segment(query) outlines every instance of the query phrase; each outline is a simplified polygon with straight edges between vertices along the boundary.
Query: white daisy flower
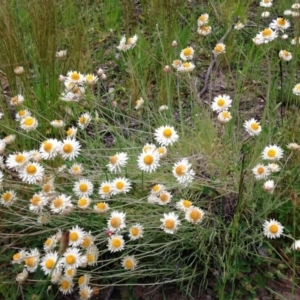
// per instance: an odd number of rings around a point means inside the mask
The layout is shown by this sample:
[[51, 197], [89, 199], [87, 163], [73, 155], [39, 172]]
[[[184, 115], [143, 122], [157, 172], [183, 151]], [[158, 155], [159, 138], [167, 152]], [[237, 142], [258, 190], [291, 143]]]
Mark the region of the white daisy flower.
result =
[[162, 146], [167, 146], [171, 145], [178, 140], [179, 137], [176, 131], [173, 126], [165, 125], [167, 126], [162, 126], [156, 129], [154, 133], [154, 137], [157, 142]]
[[185, 61], [190, 60], [192, 60], [194, 55], [194, 51], [195, 52], [193, 48], [192, 47], [188, 47], [184, 49], [183, 49], [180, 54], [180, 58]]
[[171, 200], [172, 196], [170, 192], [166, 191], [162, 191], [157, 197], [157, 203], [161, 205], [165, 205], [171, 202]]
[[70, 126], [66, 132], [67, 137], [71, 138], [75, 138], [77, 133], [77, 129], [78, 130], [76, 127], [72, 126], [71, 128]]
[[15, 117], [16, 121], [20, 121], [23, 118], [27, 117], [31, 115], [30, 111], [26, 109], [22, 110], [17, 111], [17, 113], [15, 115]]
[[255, 176], [255, 177], [257, 180], [266, 178], [267, 177], [270, 175], [270, 171], [269, 168], [261, 164], [259, 164], [255, 166], [252, 170], [252, 171]]
[[11, 134], [11, 135], [6, 136], [3, 140], [6, 144], [11, 144], [15, 141], [16, 135]]
[[60, 142], [56, 139], [48, 139], [43, 142], [42, 142], [39, 150], [42, 158], [46, 160], [52, 159], [56, 157], [58, 153], [60, 146]]
[[203, 25], [199, 27], [198, 26], [197, 33], [202, 36], [206, 36], [210, 34], [211, 34], [212, 30], [211, 26]]
[[60, 146], [59, 152], [63, 159], [71, 160], [75, 158], [79, 155], [81, 146], [80, 145], [78, 141], [73, 138], [68, 138], [64, 140], [63, 140]]
[[195, 173], [192, 169], [192, 165], [190, 164], [186, 158], [183, 159], [175, 163], [172, 170], [173, 174], [179, 183], [184, 185], [185, 186], [186, 186], [191, 182], [193, 181], [195, 174]]
[[96, 212], [100, 213], [104, 213], [110, 209], [109, 205], [107, 203], [103, 202], [98, 202], [100, 203], [95, 204], [93, 208]]
[[143, 106], [144, 102], [143, 98], [141, 98], [135, 101], [135, 107], [133, 107], [137, 110], [141, 108]]
[[177, 71], [182, 65], [182, 61], [180, 60], [174, 60], [172, 64], [172, 65]]
[[290, 7], [293, 9], [300, 9], [300, 4], [299, 3], [295, 3]]
[[76, 196], [80, 197], [84, 197], [92, 195], [93, 191], [93, 183], [89, 180], [84, 178], [79, 180], [74, 183], [73, 191], [76, 195]]
[[266, 181], [263, 185], [263, 187], [264, 191], [265, 191], [271, 194], [274, 192], [275, 186], [274, 180], [270, 180]]
[[55, 250], [54, 252], [48, 252], [43, 258], [40, 263], [40, 265], [45, 275], [47, 275], [54, 271], [56, 269], [60, 268], [60, 264], [58, 263], [56, 263], [58, 259], [58, 254]]
[[134, 270], [136, 267], [138, 262], [135, 258], [134, 256], [126, 256], [122, 259], [121, 263], [122, 267], [127, 270]]
[[131, 187], [131, 183], [127, 178], [123, 177], [119, 177], [112, 181], [111, 185], [112, 189], [112, 190], [111, 194], [114, 195], [122, 193], [127, 193], [130, 191]]
[[108, 181], [105, 181], [101, 183], [99, 188], [99, 192], [98, 192], [102, 199], [110, 198], [112, 194], [113, 188], [112, 183]]
[[187, 61], [183, 63], [177, 68], [178, 73], [179, 72], [184, 73], [189, 73], [193, 71], [195, 67], [195, 65], [191, 62], [187, 62]]
[[115, 211], [113, 211], [107, 223], [108, 227], [109, 230], [114, 231], [112, 232], [118, 231], [126, 227], [125, 221], [126, 219], [126, 213]]
[[98, 80], [99, 79], [98, 76], [97, 76], [93, 74], [87, 74], [84, 78], [85, 83], [86, 85], [90, 85], [90, 86], [95, 84]]
[[15, 96], [12, 98], [11, 97], [10, 104], [10, 105], [15, 106], [19, 105], [23, 103], [25, 99], [24, 98], [20, 93], [19, 95]]
[[125, 245], [125, 240], [124, 242], [123, 236], [115, 234], [114, 234], [108, 238], [108, 248], [110, 252], [118, 252], [123, 250]]
[[226, 111], [231, 107], [232, 100], [230, 97], [230, 96], [223, 94], [225, 95], [219, 95], [216, 97], [214, 97], [211, 107], [213, 111], [219, 112]]
[[91, 231], [90, 231], [86, 233], [84, 237], [82, 243], [81, 241], [80, 247], [86, 249], [90, 247], [92, 245], [93, 245], [96, 238], [91, 234]]
[[94, 245], [91, 245], [86, 251], [87, 265], [92, 266], [96, 265], [97, 263], [97, 261], [99, 256], [99, 252], [98, 248]]
[[272, 5], [273, 0], [261, 0], [260, 5], [262, 7], [271, 7]]
[[14, 264], [19, 264], [23, 262], [26, 256], [27, 252], [23, 249], [22, 249], [13, 255], [11, 263]]
[[280, 171], [280, 169], [281, 169], [279, 165], [275, 163], [269, 163], [267, 166], [267, 167], [270, 171], [271, 173], [275, 173]]
[[11, 190], [7, 190], [9, 191], [6, 191], [1, 194], [0, 203], [6, 207], [8, 207], [12, 205], [13, 203], [17, 198], [15, 191]]
[[209, 14], [205, 13], [202, 14], [198, 17], [197, 22], [198, 27], [201, 26], [202, 26], [208, 23], [209, 18]]
[[25, 268], [26, 268], [28, 272], [33, 273], [37, 268], [39, 264], [40, 258], [40, 254], [37, 248], [33, 248], [35, 249], [32, 249], [28, 252], [26, 252], [24, 260], [25, 264]]
[[87, 285], [82, 285], [84, 286], [80, 286], [79, 292], [80, 300], [85, 300], [89, 299], [93, 296], [94, 292], [92, 288], [91, 287]]
[[174, 234], [178, 229], [178, 227], [181, 223], [180, 219], [179, 221], [179, 216], [173, 212], [169, 212], [171, 213], [164, 213], [164, 217], [159, 220], [162, 222], [161, 228], [167, 233], [172, 234]]
[[31, 162], [33, 163], [28, 163], [20, 170], [19, 174], [19, 178], [24, 182], [31, 184], [36, 184], [37, 182], [42, 180], [44, 175], [44, 167], [40, 165], [40, 164], [36, 162]]
[[27, 131], [32, 131], [36, 129], [38, 125], [38, 123], [37, 119], [31, 116], [29, 116], [22, 118], [20, 121], [20, 127], [26, 131], [29, 132]]
[[154, 171], [160, 166], [159, 163], [160, 158], [157, 152], [155, 151], [146, 151], [148, 152], [143, 152], [139, 155], [138, 160], [138, 168], [143, 171], [147, 172], [151, 172], [150, 173]]
[[78, 122], [78, 124], [79, 128], [83, 130], [84, 129], [88, 126], [92, 119], [92, 118], [90, 113], [84, 113], [79, 117]]
[[64, 295], [69, 294], [71, 294], [73, 292], [74, 282], [73, 284], [73, 279], [69, 277], [65, 276], [63, 276], [60, 280], [58, 284], [59, 284], [59, 291], [61, 291]]
[[55, 128], [61, 128], [65, 126], [65, 122], [62, 120], [57, 119], [52, 121], [51, 120], [50, 125], [53, 126]]
[[160, 159], [162, 159], [166, 157], [167, 155], [167, 148], [164, 146], [160, 146], [162, 147], [157, 148], [157, 150], [156, 150], [158, 154]]
[[78, 176], [82, 175], [83, 171], [83, 167], [82, 164], [74, 163], [69, 169], [68, 171], [71, 175]]
[[76, 277], [77, 269], [69, 267], [68, 267], [66, 268], [65, 269], [64, 276], [68, 277], [69, 278], [74, 278], [75, 275]]
[[213, 51], [214, 55], [216, 56], [220, 54], [226, 53], [225, 48], [226, 50], [226, 47], [224, 43], [218, 43], [215, 47]]
[[147, 197], [147, 202], [153, 204], [158, 203], [159, 199], [158, 200], [158, 196], [151, 194]]
[[26, 283], [24, 282], [26, 281], [28, 277], [28, 273], [26, 269], [23, 269], [23, 271], [17, 274], [16, 279], [16, 281], [20, 284]]
[[50, 204], [50, 208], [53, 213], [61, 213], [65, 212], [69, 208], [73, 206], [73, 205], [71, 202], [71, 198], [72, 197], [61, 194], [52, 200]]
[[131, 241], [132, 240], [136, 240], [143, 237], [144, 232], [144, 228], [141, 224], [137, 223], [133, 225], [129, 228], [129, 235], [128, 235]]
[[77, 206], [82, 209], [84, 209], [88, 208], [91, 202], [91, 199], [88, 197], [81, 197], [77, 202]]
[[152, 152], [156, 151], [157, 147], [153, 144], [150, 144], [148, 143], [144, 145], [142, 149], [143, 152], [147, 152], [152, 151]]
[[300, 83], [298, 83], [298, 85], [297, 83], [293, 89], [293, 93], [298, 96], [300, 96]]
[[119, 152], [121, 153], [116, 153], [115, 155], [110, 157], [109, 160], [109, 164], [107, 164], [107, 166], [110, 172], [113, 173], [117, 173], [121, 172], [121, 167], [125, 167], [127, 163], [128, 159], [128, 157], [127, 153], [123, 152]]
[[192, 207], [192, 202], [190, 200], [186, 199], [182, 199], [176, 203], [176, 208], [180, 210], [185, 212]]
[[296, 143], [289, 143], [286, 147], [290, 150], [295, 151], [299, 151], [300, 149], [300, 145]]
[[69, 246], [79, 246], [82, 242], [86, 233], [84, 230], [77, 225], [74, 228], [73, 226], [71, 230], [69, 230]]
[[243, 125], [247, 132], [252, 136], [259, 135], [261, 133], [262, 129], [259, 122], [256, 119], [252, 118], [249, 120], [245, 121]]
[[47, 239], [44, 243], [43, 247], [45, 252], [48, 252], [54, 250], [57, 245], [58, 241], [58, 240], [56, 236], [57, 235], [54, 235], [48, 238]]
[[80, 84], [84, 82], [84, 74], [83, 76], [80, 72], [74, 71], [70, 71], [67, 73], [66, 80], [64, 81], [69, 82], [75, 84]]
[[232, 118], [231, 113], [229, 111], [225, 110], [223, 111], [221, 111], [218, 115], [217, 120], [218, 118], [219, 123], [224, 124], [228, 123]]
[[29, 210], [35, 212], [33, 213], [38, 213], [42, 212], [43, 208], [48, 204], [48, 199], [45, 197], [44, 197], [43, 193], [37, 193], [32, 196], [32, 198], [28, 201], [30, 201]]
[[279, 54], [279, 58], [285, 61], [290, 61], [292, 58], [292, 53], [285, 50], [280, 50]]
[[288, 29], [290, 26], [290, 22], [284, 18], [280, 17], [278, 18], [277, 19], [272, 21], [270, 25], [270, 29], [271, 28], [278, 31], [284, 32], [284, 30]]
[[270, 219], [270, 221], [265, 220], [265, 221], [263, 225], [263, 234], [267, 237], [271, 239], [279, 238], [283, 232], [284, 227], [283, 227], [281, 223], [273, 219]]
[[246, 25], [239, 21], [234, 25], [234, 29], [239, 30], [243, 29], [245, 26]]
[[83, 275], [78, 278], [78, 283], [79, 287], [81, 287], [85, 285], [88, 285], [90, 281], [91, 275], [89, 274], [85, 274]]
[[189, 222], [193, 224], [197, 224], [202, 222], [203, 221], [204, 211], [197, 207], [193, 206], [186, 210], [185, 215], [185, 219]]
[[30, 158], [30, 153], [26, 151], [22, 151], [24, 152], [19, 152], [14, 154], [10, 154], [7, 159], [6, 162], [6, 166], [10, 169], [15, 169], [19, 170], [28, 162], [31, 157]]
[[151, 189], [151, 194], [154, 195], [158, 196], [161, 192], [166, 190], [166, 187], [164, 185], [160, 184], [158, 184], [154, 185]]
[[283, 151], [279, 146], [275, 145], [271, 145], [266, 147], [265, 147], [262, 153], [262, 158], [266, 160], [278, 160], [282, 158], [283, 156]]
[[253, 40], [254, 43], [258, 45], [267, 43], [273, 40], [278, 37], [278, 32], [276, 31], [274, 31], [270, 28], [265, 28], [263, 31], [259, 32]]
[[82, 255], [81, 251], [78, 248], [74, 247], [70, 247], [68, 248], [67, 248], [63, 255], [64, 256], [60, 259], [60, 263], [61, 263], [66, 267], [77, 268], [87, 262], [86, 256]]

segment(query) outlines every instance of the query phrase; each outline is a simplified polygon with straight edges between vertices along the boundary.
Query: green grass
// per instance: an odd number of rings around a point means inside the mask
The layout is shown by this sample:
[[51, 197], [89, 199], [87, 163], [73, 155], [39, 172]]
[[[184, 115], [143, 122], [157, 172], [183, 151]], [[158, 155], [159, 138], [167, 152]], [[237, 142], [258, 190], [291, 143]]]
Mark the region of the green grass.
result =
[[[76, 138], [81, 146], [81, 153], [73, 160], [65, 160], [58, 155], [54, 159], [39, 161], [45, 170], [45, 175], [52, 178], [55, 192], [47, 197], [47, 204], [37, 214], [29, 209], [30, 199], [42, 190], [46, 178], [33, 184], [22, 182], [18, 175], [21, 169], [3, 168], [4, 179], [1, 185], [0, 222], [0, 295], [6, 299], [46, 299], [54, 299], [60, 295], [58, 282], [48, 289], [51, 274], [46, 276], [40, 266], [20, 286], [16, 281], [17, 274], [23, 271], [25, 262], [11, 264], [14, 255], [21, 249], [39, 249], [41, 260], [45, 256], [44, 243], [59, 230], [66, 231], [77, 225], [94, 236], [99, 256], [94, 266], [81, 266], [73, 280], [77, 294], [77, 279], [84, 274], [91, 274], [90, 286], [101, 290], [110, 286], [128, 286], [125, 297], [134, 298], [134, 287], [138, 285], [161, 286], [163, 297], [169, 299], [164, 285], [174, 284], [188, 300], [196, 297], [195, 291], [213, 290], [216, 299], [256, 299], [262, 290], [271, 297], [282, 292], [273, 288], [284, 279], [290, 279], [290, 295], [296, 298], [299, 292], [299, 253], [290, 247], [299, 236], [299, 150], [290, 151], [286, 144], [299, 141], [299, 99], [291, 91], [298, 82], [299, 45], [291, 45], [291, 39], [299, 33], [299, 18], [287, 17], [291, 22], [287, 40], [279, 38], [262, 45], [257, 45], [251, 40], [289, 7], [282, 3], [274, 3], [268, 20], [260, 17], [264, 9], [254, 1], [210, 1], [197, 4], [193, 1], [141, 1], [138, 5], [131, 1], [34, 1], [0, 1], [0, 60], [2, 93], [0, 99], [2, 113], [0, 139], [12, 134], [17, 136], [13, 144], [7, 144], [1, 156], [4, 162], [13, 154], [24, 151], [38, 150], [44, 141], [51, 138], [64, 141], [68, 127], [74, 126], [78, 128]], [[145, 143], [157, 143], [153, 134], [157, 128], [164, 125], [173, 126], [179, 136], [179, 140], [167, 148], [167, 156], [159, 161], [160, 165], [153, 173], [139, 170], [137, 160]], [[76, 102], [67, 102], [60, 99], [66, 88], [58, 79], [60, 75], [66, 76], [69, 71], [96, 74], [99, 68], [103, 69], [107, 78], [101, 78], [92, 86], [86, 85], [81, 99]], [[261, 158], [262, 151], [269, 145], [279, 145], [284, 151], [284, 157], [278, 161], [280, 171], [263, 180], [256, 180], [251, 170], [259, 163], [268, 164]], [[113, 211], [126, 213], [126, 227], [117, 232], [125, 238], [125, 248], [121, 251], [113, 253], [108, 249], [108, 221]], [[101, 183], [113, 180], [118, 177], [126, 177], [133, 184], [129, 192], [102, 199], [98, 193]], [[226, 52], [217, 57], [210, 74], [207, 92], [200, 98], [199, 93], [203, 87], [207, 70], [214, 59], [212, 51], [227, 31], [238, 19], [247, 24], [243, 30], [232, 29], [224, 41]], [[233, 99], [230, 111], [232, 118], [227, 124], [220, 124], [210, 106], [216, 96], [227, 94]], [[72, 189], [79, 178], [89, 179], [95, 186], [88, 209], [77, 208], [78, 198]], [[195, 172], [195, 179], [187, 186], [178, 183], [172, 174], [174, 163], [186, 157]], [[185, 213], [175, 208], [179, 199], [187, 199], [204, 211], [203, 222], [193, 225], [185, 219]], [[195, 70], [186, 74], [178, 72], [171, 66], [174, 60], [179, 59], [181, 50], [189, 46], [193, 47]], [[172, 196], [170, 203], [163, 205], [149, 203], [148, 199], [152, 186], [163, 183]], [[36, 130], [26, 132], [15, 119], [16, 112], [27, 108], [38, 121]], [[284, 233], [277, 239], [269, 239], [263, 235], [263, 222], [274, 218], [284, 226]], [[51, 212], [50, 205], [61, 193], [70, 196], [74, 209], [63, 214]], [[110, 157], [121, 152], [128, 153], [128, 163], [119, 174], [110, 173], [107, 166]], [[168, 234], [161, 227], [161, 219], [169, 212], [177, 213], [181, 222], [175, 234]], [[201, 13], [208, 13], [212, 33], [205, 37], [197, 35], [197, 19]], [[262, 131], [258, 136], [251, 136], [245, 131], [243, 123], [253, 117], [261, 123]], [[138, 34], [137, 46], [125, 52], [116, 50], [121, 38], [125, 34], [127, 39]], [[128, 229], [137, 222], [144, 226], [144, 236], [136, 241], [128, 239]], [[136, 270], [126, 270], [121, 265], [122, 259], [128, 255], [134, 255], [138, 262]], [[78, 120], [83, 113], [91, 113], [91, 123], [84, 129], [78, 127]], [[84, 171], [81, 177], [71, 175], [68, 170], [74, 163], [81, 163]], [[108, 202], [110, 210], [103, 214], [96, 213], [93, 206], [102, 201]], [[3, 197], [7, 191], [14, 191], [18, 199], [10, 205], [4, 205]], [[273, 179], [276, 185], [274, 193], [265, 192], [262, 187], [267, 179]], [[278, 54], [283, 48], [294, 55], [290, 62], [280, 61]], [[20, 93], [26, 100], [16, 107], [9, 104], [11, 98]], [[59, 118], [65, 122], [64, 128], [54, 128], [49, 122]], [[67, 50], [67, 55], [62, 59], [56, 58], [56, 51]], [[24, 67], [25, 73], [17, 76], [13, 70], [18, 66]], [[42, 215], [46, 215], [48, 222], [43, 225], [36, 221]], [[136, 99], [144, 99], [143, 107], [135, 109]], [[168, 105], [168, 110], [159, 111], [161, 105]], [[163, 71], [168, 64], [171, 72]], [[58, 251], [60, 241], [53, 250]], [[82, 255], [89, 250], [81, 249]], [[178, 45], [172, 46], [174, 39]]]

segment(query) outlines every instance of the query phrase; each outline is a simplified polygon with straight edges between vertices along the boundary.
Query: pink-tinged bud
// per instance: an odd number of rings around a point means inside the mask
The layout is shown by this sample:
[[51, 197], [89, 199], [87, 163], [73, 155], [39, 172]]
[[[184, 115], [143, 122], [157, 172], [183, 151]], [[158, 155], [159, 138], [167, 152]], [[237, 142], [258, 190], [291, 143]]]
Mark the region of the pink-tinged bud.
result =
[[116, 101], [112, 101], [112, 106], [115, 107], [117, 106], [117, 102]]
[[178, 45], [176, 40], [175, 39], [172, 43], [173, 48], [174, 47], [178, 47], [176, 46]]
[[112, 234], [113, 235], [114, 232], [111, 230], [107, 230], [106, 233], [106, 234], [109, 238]]
[[65, 76], [61, 75], [59, 75], [59, 78], [58, 78], [60, 82], [64, 82], [66, 78]]
[[19, 66], [14, 69], [14, 73], [17, 75], [21, 75], [24, 74], [25, 71], [23, 67], [21, 66]]
[[106, 74], [103, 73], [101, 76], [102, 81], [103, 80], [106, 80], [107, 78]]
[[105, 73], [104, 72], [103, 69], [99, 68], [97, 72], [98, 75], [101, 76]]
[[167, 65], [166, 65], [163, 70], [164, 70], [165, 73], [167, 73], [171, 72], [171, 68]]

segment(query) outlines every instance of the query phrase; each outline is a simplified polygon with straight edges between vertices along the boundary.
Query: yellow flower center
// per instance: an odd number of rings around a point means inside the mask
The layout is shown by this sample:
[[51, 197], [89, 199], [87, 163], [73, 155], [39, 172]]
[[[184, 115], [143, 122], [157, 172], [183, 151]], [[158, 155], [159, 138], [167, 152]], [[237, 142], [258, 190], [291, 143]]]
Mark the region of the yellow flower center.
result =
[[268, 149], [267, 155], [268, 157], [272, 157], [272, 158], [276, 156], [276, 150], [272, 149], [271, 149], [269, 151]]
[[175, 172], [178, 176], [182, 176], [184, 175], [186, 171], [186, 167], [183, 165], [179, 165], [175, 168]]
[[219, 44], [217, 45], [216, 46], [214, 50], [219, 53], [223, 51], [224, 49], [223, 45]]
[[80, 78], [80, 76], [77, 72], [73, 72], [70, 77], [72, 77], [70, 78], [74, 81], [78, 81]]
[[37, 206], [39, 205], [41, 201], [41, 197], [39, 196], [33, 196], [30, 200], [30, 201], [32, 205]]
[[63, 151], [68, 154], [72, 153], [73, 149], [73, 146], [70, 144], [65, 144], [63, 147]]
[[253, 123], [250, 125], [251, 129], [255, 131], [259, 129], [259, 124], [255, 122], [256, 123]]
[[270, 232], [274, 234], [276, 234], [278, 232], [279, 228], [277, 224], [272, 224], [269, 228]]
[[79, 123], [81, 124], [85, 124], [87, 120], [85, 116], [81, 116], [79, 119]]
[[154, 157], [151, 155], [146, 155], [143, 160], [145, 164], [149, 166], [153, 164], [154, 160]]
[[5, 202], [9, 202], [12, 198], [12, 194], [9, 192], [5, 192], [4, 194], [3, 192], [2, 198]]
[[44, 244], [47, 246], [51, 246], [53, 241], [51, 238], [48, 238], [45, 242]]
[[90, 243], [92, 243], [90, 238], [89, 237], [85, 237], [82, 242], [81, 245], [82, 247], [87, 248], [92, 244]]
[[185, 48], [183, 51], [184, 56], [188, 56], [192, 55], [193, 52], [191, 48]]
[[87, 289], [83, 289], [79, 291], [79, 296], [80, 294], [81, 299], [89, 299], [89, 293]]
[[175, 225], [175, 221], [172, 219], [167, 219], [165, 222], [165, 227], [168, 229], [174, 229]]
[[26, 113], [26, 111], [24, 110], [20, 110], [18, 113], [20, 117], [24, 116]]
[[170, 197], [166, 194], [161, 194], [160, 197], [160, 199], [162, 202], [166, 202], [169, 198]]
[[37, 170], [36, 166], [32, 165], [28, 165], [30, 166], [27, 166], [26, 170], [27, 174], [32, 175], [36, 174]]
[[79, 186], [79, 190], [84, 193], [85, 192], [87, 192], [88, 188], [88, 184], [84, 183], [80, 183]]
[[25, 157], [21, 154], [19, 154], [15, 157], [15, 161], [20, 164], [24, 162], [25, 161]]
[[122, 190], [124, 187], [124, 183], [120, 181], [116, 183], [116, 187], [118, 190]]
[[94, 78], [93, 75], [89, 74], [86, 76], [86, 81], [93, 81]]
[[17, 253], [13, 255], [13, 260], [19, 260], [21, 257], [21, 253]]
[[184, 62], [183, 65], [184, 68], [188, 68], [192, 65], [188, 62]]
[[12, 103], [18, 103], [18, 96], [16, 96], [11, 99]]
[[47, 153], [52, 152], [50, 151], [54, 148], [53, 147], [52, 143], [48, 142], [44, 142], [43, 145], [44, 151], [49, 152]]
[[286, 57], [288, 57], [290, 54], [288, 51], [284, 50], [283, 51], [283, 55]]
[[68, 269], [67, 268], [66, 273], [68, 276], [73, 277], [75, 272], [75, 269]]
[[172, 130], [170, 128], [166, 128], [165, 130], [164, 128], [163, 135], [165, 138], [170, 138], [172, 135]]
[[124, 264], [127, 269], [132, 269], [133, 268], [133, 264], [132, 260], [128, 259], [127, 259]]
[[104, 210], [106, 208], [106, 204], [102, 202], [101, 202], [97, 204], [97, 208], [100, 210]]
[[112, 156], [109, 158], [110, 163], [113, 165], [115, 165], [118, 161], [118, 156], [116, 155]]
[[111, 218], [110, 223], [111, 226], [115, 228], [118, 228], [121, 224], [121, 220], [120, 218], [116, 216], [116, 217]]
[[269, 28], [267, 28], [263, 30], [262, 33], [263, 37], [268, 37], [272, 35], [272, 30]]
[[223, 107], [224, 106], [226, 102], [225, 99], [221, 98], [217, 100], [217, 104], [219, 107]]
[[78, 200], [78, 206], [82, 207], [87, 205], [88, 203], [88, 202], [87, 198], [82, 198]]
[[35, 257], [29, 257], [25, 259], [25, 264], [29, 267], [34, 267], [36, 262], [36, 261]]
[[88, 254], [87, 255], [87, 260], [90, 264], [91, 263], [95, 261], [95, 258], [94, 254], [90, 253]]
[[66, 280], [62, 280], [64, 281], [61, 281], [60, 285], [63, 290], [68, 290], [70, 285], [70, 283]]
[[84, 276], [80, 276], [78, 279], [78, 284], [81, 285], [85, 283], [86, 279], [86, 277]]
[[138, 236], [139, 234], [139, 228], [135, 227], [131, 228], [131, 235], [134, 236]]
[[277, 20], [277, 24], [280, 26], [285, 26], [286, 24], [286, 20], [284, 18], [280, 18]]
[[53, 204], [55, 208], [60, 208], [62, 206], [63, 202], [64, 201], [60, 198], [57, 198], [53, 200]]
[[72, 242], [76, 242], [78, 240], [79, 236], [77, 232], [72, 232], [69, 234], [69, 238]]
[[51, 185], [49, 184], [44, 184], [43, 187], [43, 192], [48, 193], [51, 189]]
[[67, 258], [65, 258], [67, 263], [70, 264], [74, 264], [76, 261], [76, 257], [72, 254], [70, 254], [65, 257]]
[[300, 91], [300, 85], [297, 85], [297, 91]]
[[189, 208], [191, 205], [192, 204], [191, 201], [188, 200], [184, 200], [182, 203], [182, 204], [185, 208]]
[[152, 189], [154, 192], [158, 192], [160, 190], [160, 186], [158, 185], [156, 185], [152, 187]]
[[55, 263], [56, 262], [52, 259], [48, 259], [45, 263], [46, 268], [48, 269], [52, 269], [54, 267]]
[[112, 241], [112, 246], [115, 248], [119, 248], [121, 245], [121, 240], [118, 238], [114, 238]]
[[28, 126], [32, 126], [34, 123], [34, 118], [30, 117], [27, 117], [24, 121], [24, 125]]
[[260, 174], [266, 173], [265, 172], [265, 168], [261, 167], [258, 167], [257, 169], [257, 173]]
[[200, 15], [199, 19], [198, 17], [199, 21], [204, 22], [207, 20], [207, 16], [205, 15]]
[[110, 186], [108, 185], [106, 185], [102, 187], [102, 192], [105, 193], [109, 193], [110, 191]]
[[157, 149], [157, 152], [160, 154], [164, 154], [166, 152], [165, 149], [166, 148], [161, 147]]
[[190, 213], [190, 218], [194, 221], [196, 221], [202, 218], [200, 217], [202, 216], [200, 212], [197, 210], [192, 210]]
[[73, 130], [74, 129], [70, 128], [66, 131], [67, 136], [71, 136], [73, 134]]

